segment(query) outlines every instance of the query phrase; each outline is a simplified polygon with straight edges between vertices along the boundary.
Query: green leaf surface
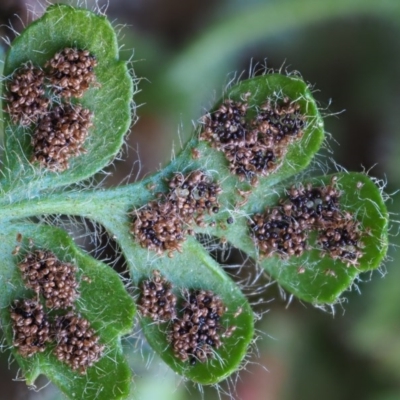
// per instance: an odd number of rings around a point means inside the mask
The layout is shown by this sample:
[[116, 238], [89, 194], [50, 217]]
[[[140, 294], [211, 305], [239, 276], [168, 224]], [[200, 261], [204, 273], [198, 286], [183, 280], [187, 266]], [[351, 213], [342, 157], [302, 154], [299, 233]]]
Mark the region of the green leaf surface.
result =
[[[360, 273], [378, 268], [386, 254], [388, 246], [388, 214], [381, 191], [368, 176], [358, 173], [337, 173], [337, 186], [343, 193], [340, 199], [341, 208], [353, 214], [360, 223], [363, 232], [361, 240], [365, 246], [363, 250], [364, 254], [360, 259], [360, 265], [356, 267], [347, 265], [339, 260], [334, 260], [326, 256], [321, 258], [321, 250], [316, 247], [315, 243], [311, 243], [313, 250], [305, 252], [302, 256], [285, 259], [275, 256], [260, 259], [256, 248], [249, 234], [248, 217], [256, 213], [262, 213], [268, 207], [273, 207], [277, 205], [280, 198], [285, 196], [284, 191], [297, 181], [290, 182], [258, 195], [253, 194], [240, 212], [235, 213], [235, 222], [231, 227], [220, 223], [217, 227], [198, 230], [227, 240], [233, 245], [259, 261], [261, 266], [284, 288], [290, 293], [303, 300], [316, 304], [334, 303], [345, 290], [349, 289], [356, 278]], [[315, 186], [321, 186], [329, 184], [332, 176], [324, 176], [303, 181], [303, 183], [311, 182]], [[300, 266], [305, 268], [305, 273], [299, 273]], [[222, 217], [228, 217], [226, 212]]]
[[[148, 342], [164, 361], [176, 372], [196, 382], [204, 384], [214, 384], [229, 376], [239, 368], [245, 357], [254, 334], [253, 312], [246, 298], [240, 289], [197, 241], [190, 237], [184, 244], [182, 253], [175, 253], [173, 258], [166, 256], [157, 256], [132, 243], [125, 247], [121, 240], [121, 247], [125, 254], [136, 282], [149, 278], [152, 271], [156, 269], [173, 284], [178, 296], [182, 289], [196, 289], [211, 290], [221, 298], [228, 310], [222, 319], [221, 324], [226, 328], [232, 326], [237, 327], [231, 337], [222, 339], [223, 345], [216, 351], [216, 357], [205, 363], [198, 363], [194, 366], [190, 366], [188, 362], [183, 362], [174, 356], [167, 338], [168, 323], [158, 325], [148, 318], [142, 318], [141, 322], [144, 333]], [[233, 317], [240, 306], [242, 312], [239, 316]], [[145, 264], [138, 261], [147, 259]]]
[[[334, 303], [343, 292], [349, 288], [360, 273], [376, 269], [381, 263], [386, 254], [388, 246], [388, 214], [379, 188], [366, 175], [353, 173], [338, 174], [338, 188], [344, 192], [340, 200], [341, 208], [353, 214], [355, 218], [361, 223], [363, 250], [364, 255], [360, 258], [360, 266], [348, 266], [340, 260], [334, 260], [327, 256], [321, 258], [321, 251], [314, 245], [314, 249], [300, 257], [291, 259], [287, 261], [270, 258], [262, 261], [262, 266], [286, 289], [291, 293], [300, 298], [313, 303]], [[329, 184], [331, 176], [320, 178], [315, 178], [311, 181], [316, 187]], [[305, 266], [305, 272], [300, 274], [298, 270], [300, 266]]]
[[34, 65], [44, 67], [44, 63], [66, 47], [72, 47], [89, 50], [96, 58], [98, 63], [94, 70], [97, 83], [92, 85], [79, 102], [94, 113], [93, 126], [85, 143], [87, 153], [71, 159], [70, 168], [60, 173], [50, 172], [30, 163], [32, 152], [30, 143], [33, 127], [25, 128], [12, 124], [7, 114], [4, 112], [5, 126], [5, 142], [6, 154], [3, 173], [9, 180], [2, 188], [12, 187], [15, 196], [20, 195], [19, 187], [30, 186], [31, 196], [39, 190], [50, 187], [52, 188], [80, 181], [92, 175], [109, 164], [120, 149], [131, 122], [131, 103], [133, 92], [133, 82], [128, 70], [127, 63], [119, 60], [119, 52], [116, 34], [110, 22], [104, 17], [83, 9], [78, 9], [64, 5], [55, 5], [49, 7], [44, 15], [28, 27], [12, 44], [8, 51], [4, 68], [4, 75], [9, 76], [24, 63], [32, 61]]
[[[239, 288], [210, 256], [206, 250], [193, 238], [189, 237], [183, 246], [182, 253], [174, 253], [174, 257], [170, 258], [165, 254], [161, 256], [140, 247], [130, 233], [130, 218], [128, 212], [131, 207], [129, 202], [134, 202], [135, 193], [139, 200], [144, 193], [142, 185], [140, 193], [136, 192], [138, 186], [130, 185], [123, 188], [112, 189], [103, 192], [75, 193], [74, 200], [68, 194], [58, 197], [59, 201], [54, 198], [48, 204], [46, 199], [26, 201], [31, 205], [30, 210], [21, 204], [24, 213], [36, 213], [35, 202], [38, 210], [50, 212], [58, 209], [67, 214], [73, 214], [84, 215], [90, 209], [96, 210], [95, 215], [89, 215], [94, 219], [101, 223], [118, 242], [127, 262], [134, 285], [138, 285], [141, 280], [150, 277], [153, 270], [158, 269], [174, 286], [178, 292], [183, 288], [211, 290], [221, 297], [228, 310], [223, 319], [222, 323], [225, 328], [235, 325], [237, 328], [230, 338], [224, 339], [224, 346], [217, 351], [217, 358], [205, 364], [201, 364], [191, 367], [175, 358], [169, 345], [165, 331], [147, 319], [142, 319], [143, 330], [149, 343], [171, 368], [177, 372], [199, 383], [210, 384], [220, 381], [238, 369], [246, 354], [254, 333], [253, 322], [253, 313], [246, 298]], [[240, 306], [243, 310], [237, 318], [233, 316]]]
[[[228, 90], [223, 97], [237, 101], [242, 101], [243, 96], [250, 93], [248, 98], [249, 110], [247, 117], [249, 121], [257, 115], [258, 109], [269, 99], [273, 101], [287, 96], [291, 100], [299, 104], [301, 114], [306, 117], [306, 126], [302, 137], [289, 145], [288, 150], [279, 168], [266, 177], [260, 177], [258, 188], [254, 188], [247, 182], [241, 183], [236, 175], [232, 176], [229, 170], [229, 164], [222, 152], [218, 152], [206, 143], [202, 142], [197, 146], [200, 152], [200, 159], [197, 163], [200, 167], [210, 170], [218, 171], [218, 178], [221, 182], [224, 193], [220, 198], [222, 202], [229, 202], [233, 205], [240, 200], [236, 189], [251, 190], [255, 193], [264, 191], [269, 187], [303, 170], [310, 162], [320, 148], [324, 138], [324, 128], [323, 121], [309, 87], [300, 77], [277, 74], [269, 74], [242, 81]], [[213, 108], [213, 111], [222, 103], [221, 99]], [[187, 157], [186, 152], [181, 158]], [[196, 160], [191, 162], [196, 164]]]
[[[273, 186], [305, 169], [309, 164], [321, 146], [324, 139], [324, 132], [323, 121], [309, 87], [300, 77], [277, 74], [269, 74], [242, 81], [228, 90], [221, 99], [215, 105], [212, 110], [218, 109], [224, 99], [241, 100], [245, 94], [251, 93], [248, 99], [249, 106], [248, 119], [250, 120], [255, 117], [258, 108], [269, 99], [274, 100], [286, 96], [300, 105], [300, 111], [306, 118], [306, 127], [301, 138], [290, 144], [279, 168], [266, 177], [260, 177], [258, 185], [254, 188], [248, 181], [240, 182], [238, 176], [231, 173], [229, 169], [229, 163], [224, 154], [211, 147], [207, 142], [199, 141], [199, 135], [203, 126], [197, 127], [193, 136], [178, 155], [166, 166], [160, 171], [147, 179], [132, 186], [132, 193], [136, 199], [143, 189], [147, 192], [146, 186], [154, 186], [153, 193], [167, 190], [165, 181], [178, 171], [183, 173], [198, 169], [208, 172], [221, 186], [223, 192], [219, 197], [221, 209], [235, 213], [238, 205], [242, 202], [243, 198], [239, 191], [252, 191], [252, 201], [257, 201], [263, 198], [266, 191]], [[217, 221], [227, 220], [226, 213], [221, 212], [221, 216], [217, 216]], [[192, 155], [194, 150], [198, 152], [197, 158]], [[139, 190], [133, 190], [135, 186]]]
[[[56, 359], [52, 352], [53, 344], [43, 353], [38, 353], [29, 358], [24, 358], [13, 348], [13, 353], [19, 364], [28, 384], [32, 384], [40, 374], [44, 374], [66, 395], [72, 399], [123, 399], [129, 395], [132, 378], [131, 372], [122, 352], [121, 335], [131, 332], [135, 310], [134, 304], [117, 274], [108, 266], [85, 254], [77, 248], [69, 236], [63, 230], [53, 227], [28, 224], [17, 224], [2, 230], [0, 246], [2, 256], [0, 281], [2, 288], [0, 296], [1, 321], [8, 342], [12, 344], [12, 333], [9, 308], [14, 299], [33, 298], [35, 294], [24, 287], [21, 274], [17, 266], [19, 259], [29, 250], [28, 245], [29, 239], [33, 239], [35, 248], [50, 249], [60, 260], [73, 263], [78, 267], [79, 297], [76, 303], [76, 311], [89, 321], [92, 327], [100, 338], [100, 343], [105, 345], [104, 356], [82, 375]], [[12, 251], [17, 244], [16, 236], [19, 232], [23, 237], [20, 255], [12, 255]]]

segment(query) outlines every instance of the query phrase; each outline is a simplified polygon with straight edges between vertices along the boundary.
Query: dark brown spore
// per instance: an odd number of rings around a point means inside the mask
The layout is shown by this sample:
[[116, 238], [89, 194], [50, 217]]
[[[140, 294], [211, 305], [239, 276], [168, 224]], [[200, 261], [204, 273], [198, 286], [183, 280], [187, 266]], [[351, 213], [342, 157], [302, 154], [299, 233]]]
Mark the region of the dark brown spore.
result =
[[89, 321], [83, 318], [78, 314], [70, 312], [65, 315], [57, 318], [54, 328], [54, 337], [57, 344], [54, 353], [58, 360], [68, 364], [74, 370], [79, 370], [80, 374], [85, 374], [87, 368], [93, 365], [102, 357], [105, 346], [99, 343], [99, 338], [91, 327]]
[[31, 141], [34, 151], [32, 162], [38, 162], [46, 168], [52, 171], [63, 171], [69, 168], [69, 161], [71, 157], [75, 157], [85, 152], [83, 145], [88, 135], [90, 126], [92, 128], [92, 114], [88, 109], [84, 109], [79, 105], [72, 107], [66, 105], [62, 107], [56, 107], [46, 115], [40, 119], [39, 123], [34, 133]]
[[73, 265], [69, 263], [61, 262], [52, 252], [45, 250], [37, 250], [27, 254], [24, 258], [18, 265], [27, 287], [42, 295], [45, 300], [46, 307], [53, 309], [65, 309], [69, 307], [74, 307], [74, 303], [78, 296], [77, 290], [78, 286], [76, 275], [77, 268]]
[[168, 321], [176, 317], [176, 306], [177, 298], [171, 289], [172, 285], [165, 278], [161, 276], [159, 271], [155, 270], [153, 273], [153, 278], [142, 282], [140, 289], [140, 296], [138, 306], [139, 311], [141, 312], [142, 316], [151, 318], [155, 321], [164, 322]]
[[183, 361], [189, 361], [191, 365], [195, 365], [197, 361], [203, 363], [214, 356], [214, 350], [222, 346], [221, 337], [222, 328], [220, 320], [227, 310], [220, 298], [211, 291], [197, 290], [190, 292], [186, 291], [184, 294], [185, 300], [183, 307], [182, 316], [174, 321], [169, 337], [170, 342], [175, 356]]
[[50, 341], [50, 331], [47, 317], [43, 310], [43, 306], [35, 299], [27, 299], [23, 300], [15, 300], [10, 310], [10, 314], [12, 322], [13, 338], [13, 345], [23, 357], [30, 357], [38, 352], [43, 352], [45, 349], [46, 343]]
[[94, 69], [97, 65], [97, 59], [86, 50], [81, 50], [73, 48], [66, 48], [55, 55], [52, 59], [47, 62], [45, 66], [49, 68], [49, 78], [54, 90], [56, 94], [67, 98], [74, 97], [81, 98], [91, 83], [95, 81]]
[[6, 85], [5, 105], [5, 110], [10, 116], [13, 123], [27, 126], [38, 121], [39, 117], [45, 114], [49, 105], [49, 101], [44, 95], [45, 92], [43, 83], [44, 81], [44, 75], [43, 71], [35, 67], [30, 63], [28, 63], [14, 72], [10, 80]]
[[247, 113], [249, 107], [247, 101], [251, 94], [247, 94], [245, 101], [237, 102], [229, 99], [225, 100], [217, 110], [204, 117], [204, 127], [199, 139], [209, 142], [211, 146], [224, 153], [229, 163], [230, 170], [242, 180], [246, 179], [255, 183], [258, 176], [266, 176], [278, 169], [288, 149], [288, 145], [302, 136], [305, 125], [305, 117], [300, 114], [300, 106], [286, 97], [279, 101], [268, 101], [260, 107], [255, 118], [249, 120]]

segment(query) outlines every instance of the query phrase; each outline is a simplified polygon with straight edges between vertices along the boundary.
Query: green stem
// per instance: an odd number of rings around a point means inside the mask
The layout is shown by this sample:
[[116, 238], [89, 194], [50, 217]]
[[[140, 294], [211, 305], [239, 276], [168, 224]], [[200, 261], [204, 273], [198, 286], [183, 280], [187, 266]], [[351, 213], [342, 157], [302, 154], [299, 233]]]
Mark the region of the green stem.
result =
[[145, 194], [141, 189], [142, 184], [138, 184], [103, 190], [77, 191], [72, 191], [61, 193], [54, 193], [38, 198], [26, 200], [2, 206], [0, 212], [0, 221], [7, 220], [13, 220], [40, 215], [51, 214], [78, 215], [98, 220], [103, 213], [109, 214], [112, 210], [119, 212], [133, 206], [136, 202], [135, 199], [140, 203]]
[[[154, 199], [155, 193], [165, 190], [165, 178], [177, 171], [181, 171], [187, 166], [190, 152], [198, 143], [197, 139], [191, 138], [177, 157], [161, 170], [141, 181], [113, 188], [87, 190], [72, 189], [55, 192], [46, 192], [42, 187], [36, 188], [34, 184], [41, 181], [39, 176], [29, 183], [22, 181], [15, 185], [9, 185], [5, 178], [0, 186], [4, 190], [0, 197], [0, 222], [17, 220], [42, 215], [59, 214], [86, 217], [107, 226], [109, 220], [118, 220], [124, 224], [128, 219], [128, 213], [133, 209], [141, 206]], [[36, 190], [30, 190], [33, 186]]]

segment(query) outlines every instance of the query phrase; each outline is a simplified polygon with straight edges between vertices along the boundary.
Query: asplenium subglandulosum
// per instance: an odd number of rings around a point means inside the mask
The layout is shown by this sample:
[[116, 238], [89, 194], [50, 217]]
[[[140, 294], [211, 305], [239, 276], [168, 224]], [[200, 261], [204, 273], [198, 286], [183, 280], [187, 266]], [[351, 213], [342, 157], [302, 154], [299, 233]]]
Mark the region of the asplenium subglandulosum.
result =
[[[85, 188], [84, 181], [108, 165], [120, 150], [131, 123], [133, 79], [126, 63], [119, 59], [116, 34], [106, 18], [86, 10], [56, 4], [30, 26], [10, 45], [4, 67], [3, 94], [4, 145], [0, 195], [1, 253], [0, 278], [2, 286], [0, 297], [2, 329], [29, 385], [43, 373], [70, 398], [91, 399], [126, 398], [130, 395], [132, 378], [121, 344], [121, 337], [132, 332], [137, 302], [140, 324], [150, 345], [173, 370], [191, 380], [203, 384], [217, 383], [240, 368], [253, 337], [254, 315], [245, 295], [209, 253], [206, 236], [231, 245], [247, 254], [290, 294], [317, 305], [334, 304], [361, 273], [378, 268], [386, 253], [388, 216], [380, 190], [366, 174], [341, 172], [332, 176], [308, 177], [304, 172], [324, 140], [323, 121], [307, 84], [300, 77], [268, 74], [241, 82], [229, 89], [196, 129], [177, 157], [157, 173], [133, 184], [104, 189]], [[112, 267], [85, 254], [61, 228], [30, 218], [52, 214], [84, 217], [101, 225], [118, 244], [130, 273], [129, 291]], [[71, 339], [66, 332], [80, 325], [65, 317], [69, 312], [84, 320], [92, 341], [99, 344], [97, 354], [79, 335]], [[46, 321], [21, 306], [24, 299], [30, 299], [44, 312]]]

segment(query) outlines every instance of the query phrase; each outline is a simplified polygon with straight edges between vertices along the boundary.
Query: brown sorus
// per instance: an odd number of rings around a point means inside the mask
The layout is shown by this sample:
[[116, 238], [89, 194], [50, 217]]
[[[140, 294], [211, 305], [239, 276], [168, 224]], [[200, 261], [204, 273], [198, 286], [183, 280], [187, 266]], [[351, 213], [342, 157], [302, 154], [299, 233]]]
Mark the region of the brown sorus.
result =
[[203, 118], [204, 126], [199, 139], [209, 142], [211, 146], [224, 153], [229, 163], [229, 168], [232, 173], [238, 176], [240, 180], [249, 180], [253, 186], [257, 185], [259, 176], [266, 176], [278, 169], [288, 149], [289, 144], [302, 137], [305, 126], [305, 118], [300, 112], [300, 106], [287, 97], [273, 102], [269, 100], [258, 109], [255, 117], [249, 119], [247, 112], [249, 107], [247, 101], [252, 94], [248, 93], [244, 102], [239, 102], [228, 99], [224, 101], [216, 111], [208, 114]]
[[99, 360], [102, 357], [105, 346], [99, 343], [99, 337], [91, 327], [89, 321], [79, 315], [69, 311], [65, 316], [59, 316], [56, 320], [53, 333], [56, 342], [56, 346], [54, 352], [58, 360], [63, 362], [70, 366], [72, 370], [79, 370], [80, 374], [85, 374], [86, 370]]
[[290, 100], [287, 96], [280, 100], [273, 101], [269, 100], [261, 106], [256, 118], [252, 122], [259, 134], [258, 136], [261, 141], [273, 142], [275, 144], [285, 145], [302, 136], [305, 125], [305, 118], [301, 113], [299, 104]]
[[160, 200], [151, 202], [135, 212], [131, 232], [143, 247], [155, 251], [160, 254], [164, 251], [171, 252], [176, 250], [181, 251], [181, 245], [185, 238], [185, 234], [183, 222], [180, 217], [175, 206], [167, 201]]
[[169, 339], [175, 356], [183, 361], [188, 361], [192, 366], [199, 362], [204, 363], [209, 359], [214, 357], [214, 349], [218, 349], [222, 344], [221, 338], [224, 334], [221, 323], [221, 319], [227, 310], [219, 296], [210, 291], [198, 290], [193, 291], [185, 291], [184, 294], [185, 301], [183, 307], [182, 316], [174, 320], [171, 330], [169, 334]]
[[18, 265], [24, 279], [26, 286], [44, 297], [45, 301], [46, 307], [53, 309], [65, 309], [74, 306], [74, 303], [78, 296], [77, 287], [78, 289], [78, 283], [76, 279], [76, 273], [77, 269], [74, 265], [60, 261], [55, 254], [47, 250], [37, 250], [27, 254]]
[[204, 129], [200, 135], [200, 139], [210, 142], [212, 146], [220, 150], [224, 151], [235, 148], [245, 146], [246, 142], [247, 124], [245, 119], [246, 117], [248, 106], [247, 102], [237, 102], [227, 98], [219, 107], [217, 110], [208, 114], [203, 118], [204, 122]]
[[251, 233], [255, 242], [258, 246], [261, 254], [266, 256], [277, 254], [282, 256], [301, 255], [307, 248], [307, 236], [312, 229], [318, 231], [317, 243], [321, 246], [323, 255], [328, 255], [334, 259], [338, 259], [350, 265], [358, 265], [358, 260], [363, 255], [360, 229], [359, 224], [351, 213], [343, 212], [339, 204], [340, 192], [335, 186], [336, 182], [335, 176], [329, 185], [317, 188], [310, 184], [304, 186], [292, 186], [288, 192], [288, 197], [280, 200], [279, 206], [267, 209], [264, 215], [256, 213], [250, 222]]
[[6, 85], [5, 106], [5, 111], [9, 114], [11, 119], [14, 124], [19, 124], [23, 126], [27, 126], [38, 121], [39, 117], [45, 114], [49, 104], [49, 100], [44, 96], [45, 92], [44, 87], [44, 74], [42, 70], [33, 66], [32, 63], [29, 62], [15, 71], [10, 80]]
[[205, 173], [200, 170], [195, 170], [186, 175], [179, 173], [175, 174], [173, 178], [169, 182], [170, 191], [168, 195], [168, 200], [176, 207], [179, 214], [183, 221], [189, 224], [193, 221], [199, 225], [203, 222], [203, 217], [205, 213], [218, 213], [219, 210], [218, 197], [221, 192], [220, 186], [212, 181]]
[[264, 215], [258, 214], [254, 215], [250, 223], [251, 233], [254, 240], [257, 244], [261, 255], [269, 256], [275, 254], [282, 256], [300, 256], [306, 248], [308, 234], [307, 230], [303, 229], [292, 217], [287, 215], [282, 212], [281, 208], [268, 209]]
[[88, 109], [84, 109], [79, 105], [73, 106], [66, 105], [62, 107], [56, 106], [47, 114], [41, 118], [33, 134], [31, 142], [33, 149], [33, 153], [32, 162], [38, 162], [44, 167], [52, 171], [62, 171], [69, 168], [69, 160], [74, 157], [86, 152], [83, 146], [86, 139], [89, 133], [89, 128], [92, 127], [92, 114]]
[[154, 270], [152, 279], [144, 280], [140, 287], [140, 295], [138, 305], [139, 310], [144, 317], [150, 317], [154, 321], [161, 322], [165, 322], [175, 318], [176, 316], [176, 306], [177, 298], [171, 289], [172, 285], [162, 276], [158, 270]]
[[357, 221], [343, 219], [339, 221], [336, 221], [335, 225], [321, 231], [318, 237], [318, 242], [321, 246], [323, 250], [323, 254], [327, 254], [334, 259], [338, 259], [350, 265], [358, 265], [359, 258], [363, 256], [361, 237], [361, 232]]
[[50, 332], [47, 317], [43, 310], [43, 306], [35, 299], [25, 299], [23, 300], [15, 300], [10, 310], [10, 314], [12, 322], [13, 338], [13, 346], [17, 348], [18, 353], [25, 357], [30, 357], [38, 352], [43, 352], [45, 349], [46, 343], [50, 341]]
[[133, 213], [133, 220], [131, 232], [142, 246], [160, 254], [166, 251], [171, 257], [174, 250], [181, 251], [181, 246], [187, 235], [192, 233], [190, 226], [195, 224], [203, 226], [205, 213], [211, 214], [219, 212], [218, 196], [221, 191], [219, 185], [215, 183], [203, 172], [197, 169], [185, 175], [177, 172], [168, 182], [169, 192], [156, 194], [157, 200], [150, 202]]
[[83, 95], [90, 85], [95, 79], [94, 68], [97, 64], [96, 58], [87, 50], [82, 50], [74, 48], [65, 48], [46, 63], [45, 67], [49, 69], [49, 79], [55, 93], [66, 98], [74, 97], [81, 98]]

